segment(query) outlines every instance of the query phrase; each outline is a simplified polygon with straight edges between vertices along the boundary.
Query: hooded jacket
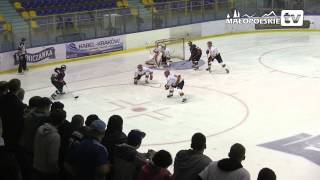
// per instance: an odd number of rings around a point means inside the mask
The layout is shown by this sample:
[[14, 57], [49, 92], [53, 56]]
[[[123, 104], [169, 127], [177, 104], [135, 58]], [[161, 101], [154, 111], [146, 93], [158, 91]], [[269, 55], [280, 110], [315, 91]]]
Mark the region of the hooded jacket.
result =
[[250, 180], [250, 175], [248, 171], [244, 168], [240, 162], [227, 158], [228, 159], [223, 159], [219, 161], [215, 162], [213, 162], [205, 169], [199, 174], [202, 180], [222, 180], [220, 179], [227, 180]]
[[191, 150], [183, 150], [178, 152], [175, 159], [174, 166], [174, 174], [173, 176], [175, 180], [196, 180], [198, 176], [199, 173], [213, 161], [207, 156], [199, 152], [189, 149]]
[[48, 123], [45, 123], [45, 124], [39, 127], [36, 134], [34, 142], [34, 158], [33, 167], [37, 170], [43, 173], [50, 173], [55, 174], [59, 172], [59, 167], [58, 162], [59, 158], [60, 140], [60, 136], [56, 127]]

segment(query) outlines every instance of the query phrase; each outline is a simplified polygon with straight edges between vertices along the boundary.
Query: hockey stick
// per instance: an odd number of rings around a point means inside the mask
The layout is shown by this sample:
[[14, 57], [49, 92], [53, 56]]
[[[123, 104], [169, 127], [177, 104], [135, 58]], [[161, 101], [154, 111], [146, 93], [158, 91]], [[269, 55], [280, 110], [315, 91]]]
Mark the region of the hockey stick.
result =
[[71, 94], [75, 100], [79, 98], [79, 96], [78, 95], [74, 95], [72, 91], [71, 92], [69, 88], [66, 84], [65, 86], [67, 89], [69, 94]]

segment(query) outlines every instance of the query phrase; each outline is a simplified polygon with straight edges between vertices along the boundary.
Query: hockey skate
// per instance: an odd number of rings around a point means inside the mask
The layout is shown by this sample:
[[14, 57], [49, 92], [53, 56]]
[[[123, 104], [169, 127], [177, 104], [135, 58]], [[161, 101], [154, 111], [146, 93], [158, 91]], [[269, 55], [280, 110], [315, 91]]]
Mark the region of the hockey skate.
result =
[[225, 69], [227, 74], [231, 73], [230, 72], [230, 70], [229, 69]]
[[146, 78], [145, 83], [148, 84], [149, 84], [149, 82]]
[[168, 93], [167, 98], [171, 98], [173, 95], [174, 94], [169, 94]]
[[182, 103], [185, 103], [187, 100], [187, 98], [183, 98], [182, 101]]
[[205, 70], [208, 71], [210, 73], [212, 73], [212, 71], [210, 67], [209, 67]]

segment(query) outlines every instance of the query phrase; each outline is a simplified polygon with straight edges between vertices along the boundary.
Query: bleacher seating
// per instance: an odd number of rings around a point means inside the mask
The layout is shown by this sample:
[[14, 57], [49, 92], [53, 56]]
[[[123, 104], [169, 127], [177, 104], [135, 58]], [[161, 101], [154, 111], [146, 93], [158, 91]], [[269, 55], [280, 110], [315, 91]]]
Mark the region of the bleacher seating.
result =
[[7, 22], [4, 16], [0, 14], [0, 33], [7, 32], [11, 32], [12, 30], [12, 26], [10, 22]]
[[[77, 12], [82, 11], [90, 11], [102, 9], [110, 9], [119, 7], [116, 0], [18, 0], [14, 3], [14, 7], [19, 11], [28, 12], [29, 14], [31, 9], [36, 15], [41, 16], [46, 16], [56, 14], [60, 14]], [[127, 3], [126, 2], [128, 1], [124, 0], [126, 1], [120, 1], [122, 6], [126, 7]], [[131, 11], [126, 11], [129, 12]]]

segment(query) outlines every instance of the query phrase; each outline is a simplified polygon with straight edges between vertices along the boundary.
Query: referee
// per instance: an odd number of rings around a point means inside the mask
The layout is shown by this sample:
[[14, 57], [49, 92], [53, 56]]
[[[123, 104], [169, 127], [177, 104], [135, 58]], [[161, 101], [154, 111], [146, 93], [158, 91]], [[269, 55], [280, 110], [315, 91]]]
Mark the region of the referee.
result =
[[24, 38], [22, 38], [20, 43], [18, 47], [18, 52], [19, 62], [18, 73], [23, 73], [23, 71], [27, 71], [28, 70], [27, 67], [26, 49], [25, 44], [26, 39]]

